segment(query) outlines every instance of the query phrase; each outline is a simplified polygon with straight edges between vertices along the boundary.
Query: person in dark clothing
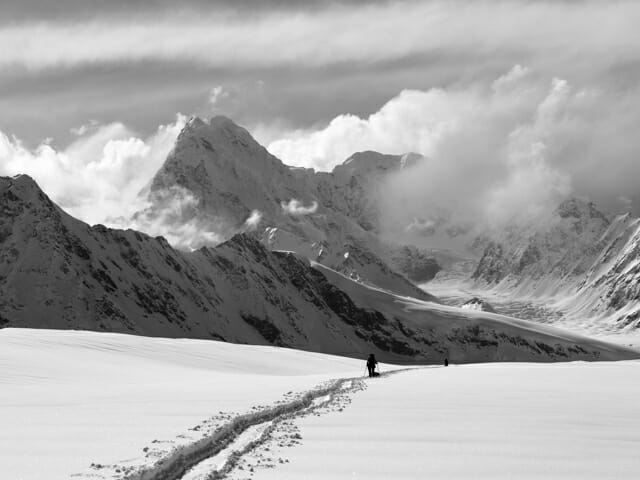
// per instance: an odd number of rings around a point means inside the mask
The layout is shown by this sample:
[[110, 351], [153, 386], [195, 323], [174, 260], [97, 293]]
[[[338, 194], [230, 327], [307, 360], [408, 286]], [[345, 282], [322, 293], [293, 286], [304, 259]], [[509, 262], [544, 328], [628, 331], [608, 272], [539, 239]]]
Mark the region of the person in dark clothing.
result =
[[445, 358], [444, 362], [444, 366], [447, 367], [449, 363], [448, 358]]
[[373, 377], [376, 376], [375, 373], [375, 369], [378, 363], [375, 358], [375, 354], [370, 354], [368, 358], [366, 363], [369, 375], [369, 377]]

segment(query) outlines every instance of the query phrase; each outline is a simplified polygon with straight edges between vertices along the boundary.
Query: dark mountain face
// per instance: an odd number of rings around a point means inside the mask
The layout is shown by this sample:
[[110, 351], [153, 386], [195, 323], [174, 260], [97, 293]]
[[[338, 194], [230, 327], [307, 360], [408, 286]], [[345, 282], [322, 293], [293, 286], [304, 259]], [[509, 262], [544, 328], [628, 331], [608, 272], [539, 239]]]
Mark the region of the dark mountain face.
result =
[[414, 300], [414, 307], [406, 308], [401, 297], [357, 283], [327, 268], [313, 265], [305, 257], [292, 253], [270, 251], [251, 235], [237, 235], [216, 247], [184, 252], [175, 250], [161, 237], [154, 238], [131, 230], [113, 230], [100, 225], [91, 227], [62, 212], [29, 177], [0, 178], [0, 326], [99, 330], [172, 337], [211, 338], [242, 343], [270, 344], [359, 357], [373, 350], [382, 360], [405, 362], [439, 362], [443, 354], [460, 361], [536, 359], [547, 360], [629, 358], [632, 353], [603, 344], [518, 326], [500, 319], [478, 318], [438, 310], [435, 305]]

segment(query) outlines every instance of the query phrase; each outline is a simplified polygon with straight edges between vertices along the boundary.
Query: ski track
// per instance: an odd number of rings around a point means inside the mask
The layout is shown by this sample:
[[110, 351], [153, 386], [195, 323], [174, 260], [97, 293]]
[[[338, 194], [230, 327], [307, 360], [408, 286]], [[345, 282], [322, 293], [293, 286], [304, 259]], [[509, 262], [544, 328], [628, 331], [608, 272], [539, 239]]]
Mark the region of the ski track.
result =
[[[147, 458], [158, 457], [154, 463], [133, 467], [122, 464], [109, 466], [97, 464], [91, 464], [92, 473], [72, 475], [79, 479], [97, 478], [102, 479], [141, 480], [214, 480], [224, 478], [236, 467], [243, 456], [268, 441], [278, 426], [283, 425], [285, 431], [295, 428], [289, 421], [298, 416], [313, 414], [321, 415], [315, 412], [330, 406], [342, 397], [347, 396], [353, 392], [366, 389], [366, 384], [362, 376], [325, 382], [317, 388], [294, 396], [291, 391], [285, 395], [285, 399], [270, 407], [254, 407], [252, 412], [235, 416], [222, 414], [208, 421], [223, 418], [227, 421], [201, 438], [194, 439], [181, 434], [180, 439], [188, 442], [178, 445], [171, 441], [162, 442], [154, 439], [153, 444], [167, 443], [175, 445], [167, 452], [148, 452]], [[296, 433], [290, 436], [286, 444], [279, 443], [280, 446], [293, 446], [299, 443], [300, 436]], [[380, 374], [380, 379], [409, 369], [399, 369]], [[336, 411], [342, 411], [345, 404], [338, 402]], [[191, 430], [200, 431], [201, 425]]]

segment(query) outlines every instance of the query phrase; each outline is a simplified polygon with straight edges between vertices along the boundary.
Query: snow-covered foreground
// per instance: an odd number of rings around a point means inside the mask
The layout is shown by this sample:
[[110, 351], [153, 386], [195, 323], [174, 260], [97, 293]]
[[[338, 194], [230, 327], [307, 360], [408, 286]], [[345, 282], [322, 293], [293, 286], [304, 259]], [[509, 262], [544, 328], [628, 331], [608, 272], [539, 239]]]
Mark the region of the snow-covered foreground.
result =
[[401, 372], [367, 382], [367, 390], [353, 395], [351, 405], [342, 412], [303, 418], [298, 423], [303, 445], [284, 451], [271, 451], [274, 456], [286, 455], [288, 461], [274, 469], [256, 469], [255, 479], [418, 479], [522, 479], [559, 478], [582, 479], [636, 479], [640, 477], [640, 361], [606, 363], [532, 364], [494, 364], [436, 367]]
[[217, 470], [217, 478], [253, 479], [454, 478], [638, 478], [640, 471], [640, 361], [548, 364], [511, 363], [401, 369], [384, 365], [382, 378], [362, 379], [363, 362], [307, 352], [193, 340], [172, 340], [86, 332], [0, 329], [0, 470], [2, 479], [145, 479], [206, 480]]
[[[220, 422], [236, 414], [248, 412], [254, 407], [282, 400], [287, 392], [304, 392], [329, 379], [362, 375], [365, 363], [345, 358], [270, 347], [236, 345], [210, 341], [163, 339], [88, 332], [16, 329], [0, 329], [0, 476], [2, 480], [65, 479], [74, 474], [87, 471], [92, 463], [106, 465], [127, 460], [133, 465], [148, 463], [172, 447], [189, 441], [185, 434], [197, 435], [191, 428], [218, 415]], [[153, 446], [146, 454], [142, 450]]]

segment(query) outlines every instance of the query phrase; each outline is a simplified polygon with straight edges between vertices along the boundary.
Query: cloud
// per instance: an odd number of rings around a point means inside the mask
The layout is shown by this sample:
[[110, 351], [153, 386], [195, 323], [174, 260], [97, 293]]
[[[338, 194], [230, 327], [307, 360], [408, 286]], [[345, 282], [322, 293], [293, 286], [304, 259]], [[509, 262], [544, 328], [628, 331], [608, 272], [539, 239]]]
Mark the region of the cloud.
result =
[[131, 217], [120, 217], [112, 220], [111, 225], [117, 228], [130, 228], [154, 236], [162, 235], [175, 248], [191, 251], [206, 246], [216, 245], [230, 238], [235, 234], [255, 231], [262, 219], [262, 213], [258, 210], [253, 210], [241, 225], [233, 218], [226, 218], [221, 216], [203, 215], [198, 197], [191, 191], [181, 186], [174, 185], [165, 189], [156, 189], [150, 194], [152, 198], [144, 198], [149, 202], [137, 202], [140, 209]]
[[249, 216], [245, 221], [243, 227], [239, 232], [255, 231], [259, 224], [262, 219], [262, 213], [258, 210], [253, 210]]
[[230, 97], [230, 92], [222, 86], [216, 86], [211, 89], [209, 96], [209, 103], [213, 108], [217, 108], [221, 101]]
[[139, 138], [122, 123], [113, 123], [96, 127], [92, 133], [80, 137], [60, 151], [45, 142], [34, 149], [29, 149], [18, 139], [0, 132], [0, 175], [30, 174], [54, 201], [71, 214], [89, 223], [111, 224], [118, 217], [128, 217], [142, 207], [138, 194], [148, 183], [166, 158], [185, 122], [185, 118], [179, 114], [174, 124], [160, 126], [154, 134], [145, 139]]
[[316, 212], [318, 207], [318, 203], [314, 200], [311, 205], [307, 207], [301, 201], [292, 198], [289, 202], [281, 202], [281, 206], [284, 212], [287, 214], [296, 216], [301, 215], [307, 215], [312, 214]]
[[429, 154], [438, 138], [454, 127], [457, 119], [464, 118], [470, 111], [471, 105], [467, 100], [468, 94], [453, 96], [440, 89], [434, 89], [427, 91], [405, 90], [388, 102], [377, 112], [364, 119], [350, 114], [341, 115], [333, 119], [325, 129], [293, 131], [285, 138], [271, 142], [267, 148], [290, 165], [313, 167], [322, 170], [329, 170], [355, 152], [369, 150], [399, 154], [414, 151]]
[[72, 135], [80, 137], [85, 135], [91, 131], [95, 131], [99, 125], [99, 122], [96, 120], [90, 120], [89, 122], [76, 127], [73, 127], [69, 130]]
[[172, 186], [169, 190], [153, 192], [156, 197], [153, 207], [138, 211], [133, 217], [120, 217], [112, 220], [112, 226], [118, 228], [131, 228], [153, 236], [164, 236], [173, 247], [185, 250], [194, 250], [206, 245], [215, 245], [225, 240], [223, 223], [210, 220], [205, 220], [198, 216], [193, 215], [193, 211], [198, 208], [199, 200], [188, 190], [179, 186]]
[[252, 68], [302, 65], [314, 67], [349, 62], [381, 62], [429, 52], [470, 52], [478, 55], [512, 51], [545, 56], [552, 54], [558, 62], [585, 56], [584, 62], [602, 55], [635, 58], [640, 37], [635, 20], [640, 14], [640, 5], [630, 1], [596, 2], [532, 2], [526, 1], [492, 2], [487, 0], [475, 2], [415, 1], [391, 1], [369, 5], [355, 4], [343, 6], [332, 3], [325, 8], [302, 11], [279, 9], [257, 15], [248, 15], [241, 10], [205, 8], [187, 9], [179, 13], [159, 10], [153, 15], [133, 9], [130, 15], [122, 12], [78, 21], [25, 21], [4, 25], [0, 31], [0, 68], [20, 66], [32, 70], [89, 64], [131, 61], [182, 61], [217, 67]]
[[628, 196], [621, 195], [616, 198], [616, 199], [619, 203], [623, 209], [627, 209], [631, 208], [633, 202], [631, 198], [627, 197]]
[[[528, 65], [539, 74], [564, 78], [575, 84], [612, 90], [638, 90], [640, 35], [635, 20], [640, 14], [640, 3], [629, 1], [495, 1], [393, 0], [340, 2], [276, 1], [172, 2], [168, 0], [141, 2], [110, 1], [91, 8], [75, 8], [82, 0], [63, 0], [66, 7], [30, 0], [12, 3], [0, 24], [0, 127], [33, 144], [48, 135], [61, 140], [68, 131], [94, 117], [106, 121], [118, 120], [146, 133], [177, 111], [210, 114], [209, 94], [214, 84], [230, 94], [230, 99], [216, 98], [216, 113], [224, 113], [254, 131], [258, 125], [265, 131], [260, 140], [273, 140], [274, 123], [289, 130], [323, 124], [343, 112], [365, 117], [404, 88], [426, 90], [436, 86], [447, 88], [492, 79], [518, 62]], [[267, 83], [262, 92], [251, 85], [260, 79]], [[56, 115], [42, 115], [41, 111], [52, 111]]]
[[415, 151], [425, 154], [428, 160], [398, 174], [389, 181], [381, 198], [383, 222], [389, 232], [407, 232], [415, 235], [442, 220], [443, 210], [454, 217], [446, 220], [467, 226], [470, 222], [499, 223], [518, 215], [533, 215], [552, 207], [572, 193], [589, 197], [604, 208], [619, 208], [619, 197], [637, 198], [636, 178], [640, 178], [640, 162], [636, 162], [640, 144], [634, 125], [640, 124], [640, 98], [594, 88], [573, 86], [566, 80], [542, 75], [530, 68], [517, 65], [495, 80], [453, 87], [403, 91], [370, 116], [340, 115], [321, 128], [291, 131], [269, 144], [268, 149], [289, 164], [329, 171], [355, 151], [373, 150], [396, 154]]
[[415, 233], [427, 237], [431, 236], [436, 233], [437, 226], [437, 222], [432, 220], [428, 220], [413, 218], [409, 224], [405, 227], [405, 231], [410, 234]]

